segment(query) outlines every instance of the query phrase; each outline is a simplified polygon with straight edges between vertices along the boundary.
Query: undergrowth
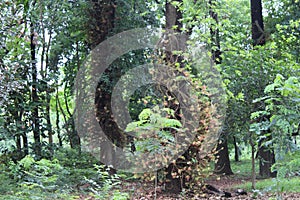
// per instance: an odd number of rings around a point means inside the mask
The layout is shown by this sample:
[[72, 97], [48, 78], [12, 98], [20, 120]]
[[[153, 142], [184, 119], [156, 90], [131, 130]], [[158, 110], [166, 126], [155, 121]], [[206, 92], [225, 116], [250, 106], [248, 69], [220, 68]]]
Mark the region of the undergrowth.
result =
[[74, 150], [69, 149], [61, 151], [55, 154], [52, 160], [43, 159], [36, 161], [32, 156], [27, 156], [16, 163], [12, 161], [4, 163], [0, 163], [0, 168], [1, 172], [0, 177], [0, 199], [26, 200], [33, 199], [61, 199], [72, 200], [79, 199], [81, 195], [86, 195], [98, 199], [113, 199], [124, 200], [129, 199], [129, 194], [121, 191], [121, 178], [118, 174], [110, 175], [110, 169], [102, 165], [98, 164], [96, 160], [90, 155], [83, 153], [79, 154]]

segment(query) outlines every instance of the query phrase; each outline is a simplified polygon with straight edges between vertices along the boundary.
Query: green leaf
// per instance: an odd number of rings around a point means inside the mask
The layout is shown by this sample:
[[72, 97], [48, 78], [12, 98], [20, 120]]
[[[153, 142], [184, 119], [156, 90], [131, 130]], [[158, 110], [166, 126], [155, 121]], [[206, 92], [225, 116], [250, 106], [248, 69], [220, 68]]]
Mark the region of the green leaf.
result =
[[151, 109], [147, 108], [143, 110], [139, 115], [139, 120], [148, 120], [153, 113]]

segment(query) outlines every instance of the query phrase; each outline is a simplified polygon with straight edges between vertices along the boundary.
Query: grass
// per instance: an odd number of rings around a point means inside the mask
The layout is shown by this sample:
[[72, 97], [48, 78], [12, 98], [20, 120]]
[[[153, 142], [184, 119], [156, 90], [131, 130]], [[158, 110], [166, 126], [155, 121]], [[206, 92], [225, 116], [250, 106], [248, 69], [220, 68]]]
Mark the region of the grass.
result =
[[[251, 160], [247, 159], [246, 160], [242, 160], [238, 162], [232, 161], [231, 162], [231, 168], [234, 174], [246, 176], [251, 176], [251, 172], [252, 168], [251, 164]], [[256, 173], [258, 170], [259, 169], [257, 163], [255, 167]]]
[[[290, 178], [281, 179], [281, 180], [275, 178], [265, 179], [256, 180], [256, 188], [257, 190], [274, 192], [278, 191], [283, 192], [299, 192], [300, 190], [300, 178], [298, 177], [292, 177]], [[251, 160], [247, 159], [248, 160], [243, 160], [239, 162], [231, 161], [231, 167], [234, 174], [243, 177], [251, 177]], [[244, 189], [248, 191], [252, 191], [251, 186], [252, 185], [250, 181], [246, 182], [246, 183], [236, 186], [236, 188], [240, 188]], [[258, 165], [256, 162], [256, 172], [258, 172]]]
[[[299, 192], [300, 190], [300, 178], [298, 177], [292, 177], [294, 178], [278, 180], [276, 178], [270, 179], [258, 180], [256, 183], [256, 188], [257, 190], [266, 191], [277, 192], [275, 191], [284, 192]], [[248, 191], [251, 191], [251, 182], [248, 182], [237, 186], [238, 188], [242, 188]]]

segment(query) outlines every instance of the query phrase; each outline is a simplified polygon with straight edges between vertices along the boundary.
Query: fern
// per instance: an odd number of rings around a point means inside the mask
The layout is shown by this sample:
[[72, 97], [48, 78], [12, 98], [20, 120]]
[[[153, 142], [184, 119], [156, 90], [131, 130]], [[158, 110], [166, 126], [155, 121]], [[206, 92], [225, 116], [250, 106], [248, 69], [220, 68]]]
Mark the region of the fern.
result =
[[170, 119], [170, 117], [174, 117], [174, 110], [167, 108], [160, 109], [157, 105], [151, 109], [149, 108], [143, 110], [139, 115], [139, 121], [132, 122], [128, 124], [125, 130], [127, 132], [133, 132], [137, 136], [134, 141], [136, 149], [136, 153], [143, 153], [147, 152], [150, 153], [154, 153], [158, 151], [168, 151], [166, 145], [170, 145], [174, 144], [175, 140], [175, 136], [173, 135], [172, 130], [179, 132], [181, 131], [182, 125], [180, 121], [176, 119]]

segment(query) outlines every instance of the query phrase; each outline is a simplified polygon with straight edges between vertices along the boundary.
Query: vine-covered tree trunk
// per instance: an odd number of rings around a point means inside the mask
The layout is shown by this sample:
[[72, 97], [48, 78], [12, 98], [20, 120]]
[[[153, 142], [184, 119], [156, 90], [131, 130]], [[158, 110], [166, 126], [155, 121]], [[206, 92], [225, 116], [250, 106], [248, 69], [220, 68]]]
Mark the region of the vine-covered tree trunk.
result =
[[[264, 45], [265, 43], [265, 39], [264, 26], [262, 12], [262, 4], [261, 0], [251, 0], [251, 10], [252, 32], [252, 36], [253, 44], [254, 46], [259, 45]], [[260, 140], [258, 147], [259, 168], [259, 172], [260, 176], [265, 177], [272, 177], [276, 174], [271, 172], [271, 167], [275, 162], [275, 157], [274, 152], [270, 147], [266, 147], [262, 144], [267, 141], [271, 140], [271, 136], [266, 139], [262, 140]], [[265, 86], [263, 86], [262, 91]]]
[[[177, 193], [181, 192], [183, 187], [184, 187], [184, 182], [180, 181], [185, 179], [179, 174], [177, 174], [177, 168], [172, 162], [166, 169], [166, 179], [165, 186], [167, 191]], [[166, 28], [166, 29], [170, 30], [174, 30], [174, 27], [176, 27], [175, 32], [180, 33], [181, 32], [182, 24], [179, 19], [182, 19], [182, 14], [176, 7], [172, 5], [172, 1], [166, 1], [165, 6]], [[172, 55], [172, 51], [171, 53], [169, 48], [168, 51], [163, 53], [167, 54], [166, 55], [166, 60], [165, 58], [166, 63], [173, 65], [177, 62], [181, 64], [182, 58], [177, 56]], [[168, 106], [172, 108], [172, 102], [168, 102]], [[181, 109], [177, 109], [178, 112]], [[176, 176], [173, 175], [176, 174]], [[176, 50], [178, 49], [173, 49]], [[170, 95], [169, 93], [168, 96]], [[182, 155], [185, 156], [187, 155]]]

